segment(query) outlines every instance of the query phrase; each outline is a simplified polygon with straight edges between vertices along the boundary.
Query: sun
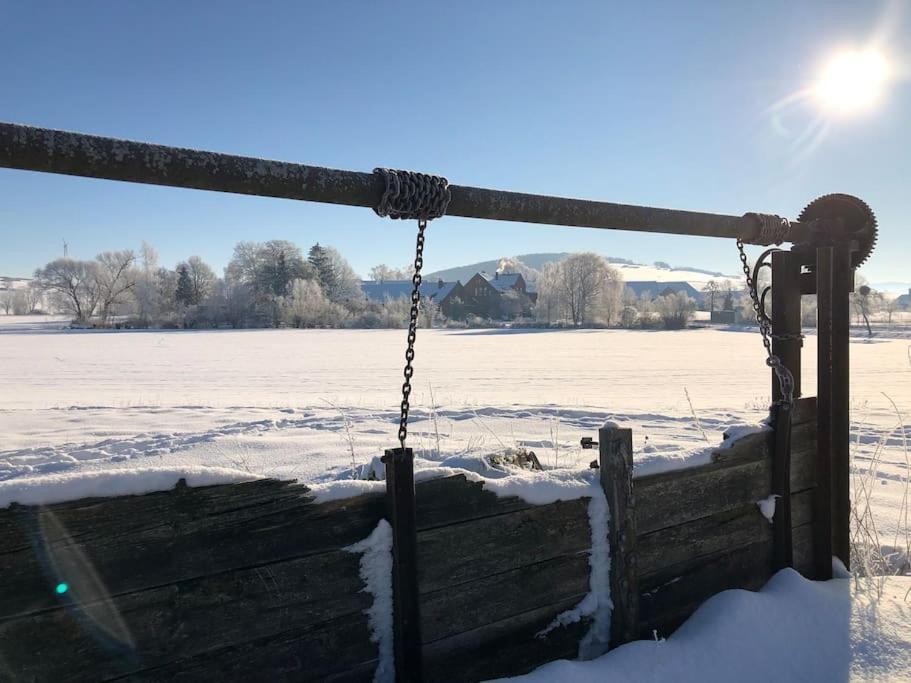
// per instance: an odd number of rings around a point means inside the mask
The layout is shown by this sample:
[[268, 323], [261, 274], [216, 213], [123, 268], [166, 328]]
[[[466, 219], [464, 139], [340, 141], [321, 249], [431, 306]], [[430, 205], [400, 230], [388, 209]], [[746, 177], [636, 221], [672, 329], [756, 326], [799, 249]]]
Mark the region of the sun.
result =
[[825, 64], [812, 90], [816, 100], [825, 112], [839, 116], [852, 116], [872, 110], [881, 101], [889, 82], [891, 74], [888, 59], [876, 49], [855, 49], [838, 52]]

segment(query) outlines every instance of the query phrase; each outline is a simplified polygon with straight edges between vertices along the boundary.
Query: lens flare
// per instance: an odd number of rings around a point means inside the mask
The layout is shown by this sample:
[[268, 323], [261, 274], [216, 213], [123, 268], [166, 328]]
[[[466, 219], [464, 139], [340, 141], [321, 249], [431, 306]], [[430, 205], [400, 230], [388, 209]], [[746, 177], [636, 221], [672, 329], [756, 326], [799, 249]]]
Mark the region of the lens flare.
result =
[[833, 56], [824, 66], [812, 90], [817, 101], [824, 111], [830, 114], [841, 116], [851, 116], [871, 110], [880, 102], [890, 81], [890, 66], [888, 60], [880, 51], [873, 49], [845, 50]]

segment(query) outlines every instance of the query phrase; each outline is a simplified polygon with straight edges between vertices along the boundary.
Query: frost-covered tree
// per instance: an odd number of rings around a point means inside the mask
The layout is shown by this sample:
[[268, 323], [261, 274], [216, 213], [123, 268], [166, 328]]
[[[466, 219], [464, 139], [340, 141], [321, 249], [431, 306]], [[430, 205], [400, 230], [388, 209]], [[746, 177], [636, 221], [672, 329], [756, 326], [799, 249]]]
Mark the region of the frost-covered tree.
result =
[[93, 261], [83, 261], [67, 258], [61, 258], [53, 261], [35, 271], [34, 276], [40, 287], [51, 295], [57, 308], [73, 316], [77, 322], [85, 323], [94, 315], [100, 301], [98, 263]]
[[710, 280], [705, 285], [701, 291], [708, 296], [709, 300], [710, 310], [712, 314], [715, 310], [715, 302], [716, 296], [720, 290], [718, 282], [714, 280]]
[[562, 319], [564, 307], [563, 295], [559, 280], [560, 276], [560, 268], [558, 263], [552, 262], [544, 265], [538, 276], [537, 286], [538, 294], [535, 312], [537, 320], [549, 325]]
[[291, 323], [296, 327], [335, 326], [339, 325], [343, 316], [342, 309], [327, 298], [318, 282], [314, 280], [306, 280], [298, 279], [293, 282], [290, 294], [285, 301], [285, 309]]
[[0, 307], [6, 315], [10, 315], [12, 312], [14, 304], [15, 292], [12, 288], [7, 288], [0, 291]]
[[213, 293], [217, 278], [212, 268], [199, 257], [194, 255], [187, 260], [186, 266], [190, 282], [192, 305], [199, 305], [208, 299]]
[[658, 297], [654, 304], [665, 329], [683, 329], [692, 318], [695, 311], [695, 302], [683, 292], [677, 292]]
[[136, 272], [134, 268], [135, 255], [132, 250], [104, 251], [96, 257], [98, 265], [96, 270], [99, 296], [99, 312], [103, 323], [107, 323], [114, 312], [116, 306], [126, 303], [136, 283]]
[[557, 283], [573, 324], [579, 326], [593, 319], [597, 302], [604, 294], [606, 287], [621, 280], [618, 272], [607, 263], [606, 259], [592, 252], [585, 252], [572, 255], [558, 264]]
[[375, 281], [380, 282], [385, 282], [401, 280], [411, 280], [413, 275], [414, 269], [412, 264], [401, 268], [394, 268], [384, 264], [380, 264], [371, 268], [370, 273], [370, 278]]
[[320, 282], [328, 299], [334, 303], [343, 304], [361, 300], [361, 280], [338, 250], [332, 247], [321, 247], [322, 252], [325, 263], [326, 272], [330, 274], [326, 279], [320, 277]]

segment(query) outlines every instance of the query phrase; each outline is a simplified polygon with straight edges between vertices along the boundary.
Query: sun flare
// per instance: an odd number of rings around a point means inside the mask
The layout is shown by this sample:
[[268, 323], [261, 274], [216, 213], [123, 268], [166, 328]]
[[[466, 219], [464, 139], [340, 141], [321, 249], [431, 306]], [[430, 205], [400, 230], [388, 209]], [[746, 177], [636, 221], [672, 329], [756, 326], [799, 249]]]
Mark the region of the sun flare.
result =
[[890, 78], [890, 70], [888, 61], [882, 53], [876, 50], [846, 50], [835, 55], [825, 64], [813, 89], [813, 93], [822, 108], [828, 113], [841, 116], [848, 116], [862, 113], [873, 109], [882, 99]]

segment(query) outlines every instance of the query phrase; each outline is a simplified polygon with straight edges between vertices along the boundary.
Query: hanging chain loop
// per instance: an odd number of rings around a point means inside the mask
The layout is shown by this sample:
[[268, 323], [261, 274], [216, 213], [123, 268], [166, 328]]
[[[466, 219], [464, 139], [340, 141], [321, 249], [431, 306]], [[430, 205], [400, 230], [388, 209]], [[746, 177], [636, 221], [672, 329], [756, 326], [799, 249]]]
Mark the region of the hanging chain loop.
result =
[[779, 338], [772, 334], [772, 325], [771, 320], [765, 312], [762, 299], [758, 292], [758, 273], [763, 264], [764, 259], [772, 250], [765, 252], [757, 261], [755, 268], [751, 271], [745, 251], [742, 239], [737, 238], [737, 247], [753, 308], [767, 355], [766, 363], [774, 372], [778, 380], [782, 396], [780, 403], [789, 407], [793, 406], [794, 398], [794, 378], [792, 373], [783, 363], [779, 357], [772, 352], [771, 342], [772, 338]]
[[429, 221], [445, 214], [451, 198], [448, 180], [444, 177], [394, 169], [376, 168], [373, 172], [384, 179], [384, 192], [375, 210], [378, 215], [395, 219], [416, 219], [418, 223], [408, 331], [398, 435], [402, 451], [406, 443], [414, 367], [416, 333], [419, 321], [425, 232]]

